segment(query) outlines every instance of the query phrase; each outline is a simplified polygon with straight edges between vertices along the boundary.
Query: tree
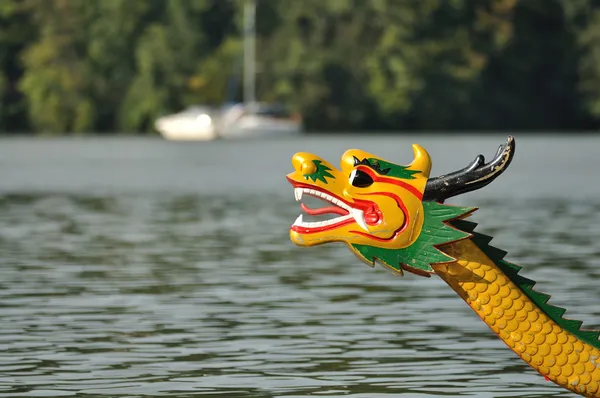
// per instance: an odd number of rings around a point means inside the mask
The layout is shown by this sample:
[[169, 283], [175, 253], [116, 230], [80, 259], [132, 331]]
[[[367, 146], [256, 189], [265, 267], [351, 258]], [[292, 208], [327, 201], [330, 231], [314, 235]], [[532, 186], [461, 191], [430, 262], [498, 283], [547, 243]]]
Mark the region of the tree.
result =
[[60, 133], [68, 131], [83, 132], [93, 129], [95, 106], [89, 95], [91, 77], [85, 65], [86, 48], [85, 33], [86, 29], [85, 22], [81, 15], [87, 1], [83, 0], [51, 0], [40, 2], [33, 0], [26, 0], [25, 5], [30, 11], [32, 20], [39, 26], [40, 31], [38, 40], [26, 49], [23, 56], [25, 72], [19, 86], [27, 100], [29, 115], [33, 127], [42, 132], [51, 133]]
[[23, 73], [23, 66], [20, 59], [20, 53], [35, 37], [37, 32], [29, 16], [19, 0], [5, 0], [0, 3], [0, 131], [23, 131], [30, 130], [26, 109], [26, 104], [18, 87], [18, 83]]

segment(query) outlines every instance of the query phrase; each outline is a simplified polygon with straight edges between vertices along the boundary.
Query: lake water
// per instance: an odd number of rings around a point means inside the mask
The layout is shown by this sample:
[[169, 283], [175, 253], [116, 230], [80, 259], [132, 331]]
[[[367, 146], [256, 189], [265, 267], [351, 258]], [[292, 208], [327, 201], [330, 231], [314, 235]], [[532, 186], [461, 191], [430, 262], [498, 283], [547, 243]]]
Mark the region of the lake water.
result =
[[[411, 143], [420, 143], [432, 154], [435, 175], [462, 168], [478, 154], [493, 155], [505, 136], [377, 136], [365, 134], [265, 141], [178, 143], [146, 138], [42, 139], [0, 139], [0, 397], [316, 397], [568, 397], [574, 395], [546, 381], [509, 350], [450, 288], [437, 278], [395, 277], [380, 267], [373, 269], [361, 263], [341, 243], [312, 248], [296, 248], [288, 239], [288, 228], [300, 211], [284, 176], [291, 171], [290, 157], [297, 151], [311, 151], [337, 163], [344, 150], [357, 147], [407, 165], [412, 159]], [[454, 198], [451, 203], [480, 206], [472, 219], [480, 224], [479, 231], [496, 236], [492, 243], [510, 252], [506, 258], [523, 266], [522, 274], [538, 281], [537, 289], [553, 295], [551, 303], [568, 308], [567, 316], [584, 320], [584, 327], [600, 327], [600, 137], [517, 136], [517, 155], [506, 174], [481, 191]]]

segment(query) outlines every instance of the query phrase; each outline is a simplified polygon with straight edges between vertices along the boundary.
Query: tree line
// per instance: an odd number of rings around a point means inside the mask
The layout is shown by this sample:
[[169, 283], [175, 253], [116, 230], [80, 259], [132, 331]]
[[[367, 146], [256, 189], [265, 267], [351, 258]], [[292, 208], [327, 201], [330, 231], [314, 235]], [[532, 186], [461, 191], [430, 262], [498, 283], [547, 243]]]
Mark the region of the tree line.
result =
[[[587, 0], [257, 0], [257, 98], [262, 101], [279, 101], [302, 113], [308, 130], [329, 131], [375, 130], [593, 130], [600, 126], [600, 2]], [[60, 133], [151, 133], [154, 118], [196, 104], [220, 104], [233, 98], [242, 99], [242, 87], [230, 84], [241, 75], [243, 47], [243, 0], [0, 0], [0, 132]]]

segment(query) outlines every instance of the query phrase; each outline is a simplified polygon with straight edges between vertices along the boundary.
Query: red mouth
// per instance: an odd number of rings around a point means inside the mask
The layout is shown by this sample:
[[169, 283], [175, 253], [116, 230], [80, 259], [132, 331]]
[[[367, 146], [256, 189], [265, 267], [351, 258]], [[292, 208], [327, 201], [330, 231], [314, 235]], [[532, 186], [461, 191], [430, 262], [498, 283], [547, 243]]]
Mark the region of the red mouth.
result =
[[361, 227], [366, 230], [368, 225], [376, 225], [380, 223], [382, 218], [377, 205], [372, 202], [364, 200], [356, 200], [352, 203], [330, 192], [327, 192], [309, 184], [304, 184], [287, 177], [288, 181], [294, 186], [295, 195], [297, 202], [301, 199], [303, 195], [308, 195], [322, 200], [332, 205], [316, 209], [312, 209], [302, 203], [301, 208], [308, 216], [315, 216], [327, 214], [334, 214], [338, 216], [329, 220], [308, 222], [303, 220], [303, 215], [301, 214], [292, 226], [290, 230], [303, 234], [316, 233], [334, 229], [352, 223], [356, 223]]
[[314, 216], [333, 213], [334, 214], [338, 214], [344, 216], [349, 214], [349, 211], [343, 208], [336, 206], [330, 206], [317, 209], [311, 209], [301, 202], [301, 209], [309, 215]]

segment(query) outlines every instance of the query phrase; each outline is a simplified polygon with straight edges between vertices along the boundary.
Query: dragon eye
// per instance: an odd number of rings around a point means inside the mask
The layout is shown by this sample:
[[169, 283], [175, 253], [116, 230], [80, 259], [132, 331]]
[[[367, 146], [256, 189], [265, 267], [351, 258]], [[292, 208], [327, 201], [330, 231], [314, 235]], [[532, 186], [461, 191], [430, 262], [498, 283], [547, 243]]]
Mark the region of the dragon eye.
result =
[[355, 169], [351, 173], [349, 179], [350, 184], [356, 187], [365, 188], [373, 184], [373, 180], [370, 175], [363, 171]]

